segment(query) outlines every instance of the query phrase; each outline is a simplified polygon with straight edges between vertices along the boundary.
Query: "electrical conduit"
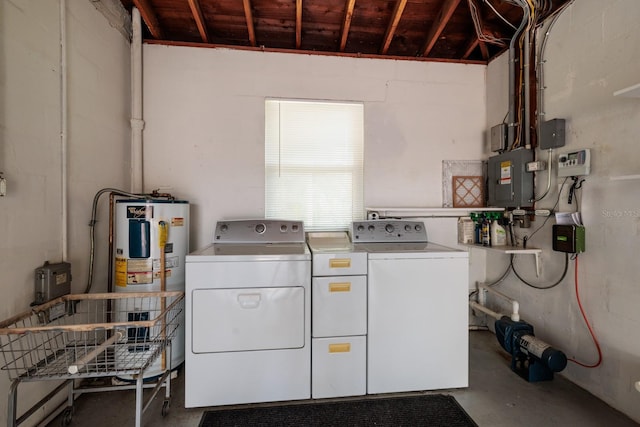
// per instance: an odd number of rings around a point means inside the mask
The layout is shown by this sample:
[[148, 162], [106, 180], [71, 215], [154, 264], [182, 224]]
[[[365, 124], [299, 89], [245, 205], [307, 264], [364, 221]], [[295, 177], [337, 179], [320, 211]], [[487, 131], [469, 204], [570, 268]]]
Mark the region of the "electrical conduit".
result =
[[67, 129], [68, 125], [67, 102], [67, 56], [66, 33], [66, 0], [60, 0], [59, 6], [60, 20], [60, 106], [61, 110], [60, 115], [61, 172], [61, 241], [62, 261], [68, 261], [68, 164], [67, 159], [68, 153], [68, 134]]

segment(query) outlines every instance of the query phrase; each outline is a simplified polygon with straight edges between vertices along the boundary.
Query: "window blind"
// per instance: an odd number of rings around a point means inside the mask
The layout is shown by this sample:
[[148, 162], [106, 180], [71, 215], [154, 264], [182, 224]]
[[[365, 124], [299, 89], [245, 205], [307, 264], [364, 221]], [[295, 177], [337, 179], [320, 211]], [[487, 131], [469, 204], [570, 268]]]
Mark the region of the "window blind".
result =
[[266, 100], [265, 112], [265, 217], [304, 221], [305, 229], [311, 231], [348, 229], [352, 221], [364, 218], [363, 190], [363, 104], [359, 103], [312, 101]]

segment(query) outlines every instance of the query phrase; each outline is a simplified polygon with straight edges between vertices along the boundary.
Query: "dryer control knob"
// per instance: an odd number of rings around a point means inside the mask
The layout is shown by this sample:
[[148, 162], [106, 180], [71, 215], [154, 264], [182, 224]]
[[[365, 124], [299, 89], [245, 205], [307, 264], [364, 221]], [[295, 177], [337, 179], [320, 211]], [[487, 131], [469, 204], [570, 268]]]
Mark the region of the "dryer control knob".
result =
[[409, 232], [410, 230], [411, 232], [411, 226], [409, 225], [405, 225], [404, 227], [405, 231]]
[[363, 225], [358, 225], [357, 227], [357, 231], [362, 232], [363, 232], [365, 228], [364, 227]]
[[391, 224], [387, 224], [385, 227], [385, 229], [387, 233], [391, 233], [394, 232], [394, 226]]
[[266, 228], [265, 224], [264, 223], [260, 223], [255, 226], [255, 230], [258, 234], [262, 234], [265, 232]]
[[375, 231], [375, 226], [373, 225], [369, 225], [368, 227], [368, 231], [372, 232]]
[[423, 225], [419, 225], [419, 224], [415, 226], [415, 230], [417, 231], [421, 231], [423, 227], [421, 226]]

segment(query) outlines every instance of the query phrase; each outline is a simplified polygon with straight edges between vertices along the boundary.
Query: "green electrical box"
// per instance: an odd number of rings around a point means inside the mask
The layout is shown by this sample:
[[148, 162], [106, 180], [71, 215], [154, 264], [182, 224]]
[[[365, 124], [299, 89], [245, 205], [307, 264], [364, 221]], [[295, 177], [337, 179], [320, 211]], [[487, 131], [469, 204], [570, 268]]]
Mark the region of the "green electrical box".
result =
[[578, 225], [561, 225], [555, 224], [553, 227], [553, 250], [562, 252], [573, 253], [581, 253], [585, 251], [585, 230], [584, 226]]

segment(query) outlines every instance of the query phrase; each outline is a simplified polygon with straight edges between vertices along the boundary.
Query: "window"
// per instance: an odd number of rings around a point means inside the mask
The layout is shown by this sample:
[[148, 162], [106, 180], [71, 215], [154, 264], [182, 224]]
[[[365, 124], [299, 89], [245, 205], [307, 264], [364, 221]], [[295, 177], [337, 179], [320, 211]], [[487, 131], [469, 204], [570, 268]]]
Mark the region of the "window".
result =
[[305, 229], [311, 231], [348, 229], [352, 221], [364, 218], [363, 193], [363, 104], [353, 103], [277, 100], [266, 100], [265, 112], [265, 217], [305, 221]]

